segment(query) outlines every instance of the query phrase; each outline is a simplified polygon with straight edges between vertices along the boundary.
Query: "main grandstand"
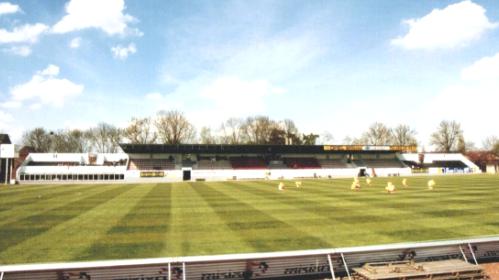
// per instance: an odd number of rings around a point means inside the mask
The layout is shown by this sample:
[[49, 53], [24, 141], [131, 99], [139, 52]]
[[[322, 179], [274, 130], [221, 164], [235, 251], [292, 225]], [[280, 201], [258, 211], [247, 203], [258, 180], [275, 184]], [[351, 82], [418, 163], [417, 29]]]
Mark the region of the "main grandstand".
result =
[[55, 181], [158, 181], [223, 180], [316, 178], [366, 176], [393, 176], [406, 175], [423, 170], [432, 174], [443, 173], [468, 173], [479, 172], [478, 167], [461, 154], [416, 154], [416, 146], [374, 146], [352, 145], [205, 145], [121, 144], [122, 153], [106, 154], [84, 153], [30, 153], [17, 169], [16, 178], [18, 182]]

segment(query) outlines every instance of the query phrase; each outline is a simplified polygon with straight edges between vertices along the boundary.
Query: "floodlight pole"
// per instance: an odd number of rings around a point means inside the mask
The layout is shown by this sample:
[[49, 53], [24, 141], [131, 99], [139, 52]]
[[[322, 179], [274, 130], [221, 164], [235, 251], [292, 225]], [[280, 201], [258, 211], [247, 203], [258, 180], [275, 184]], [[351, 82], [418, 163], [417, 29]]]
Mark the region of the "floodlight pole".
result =
[[475, 255], [471, 245], [472, 244], [468, 243], [468, 246], [471, 253], [473, 257], [475, 264], [478, 265], [478, 263]]
[[462, 254], [465, 261], [468, 262], [467, 258], [463, 250], [461, 245], [459, 245], [459, 247], [461, 254]]
[[336, 280], [334, 272], [333, 264], [331, 258], [330, 254], [327, 255], [327, 256], [330, 269], [331, 275], [333, 280]]
[[8, 172], [9, 160], [10, 159], [6, 158], [5, 171], [5, 184], [8, 184]]
[[346, 270], [349, 280], [351, 280], [351, 278], [347, 264], [344, 257], [343, 253], [341, 253], [341, 256]]

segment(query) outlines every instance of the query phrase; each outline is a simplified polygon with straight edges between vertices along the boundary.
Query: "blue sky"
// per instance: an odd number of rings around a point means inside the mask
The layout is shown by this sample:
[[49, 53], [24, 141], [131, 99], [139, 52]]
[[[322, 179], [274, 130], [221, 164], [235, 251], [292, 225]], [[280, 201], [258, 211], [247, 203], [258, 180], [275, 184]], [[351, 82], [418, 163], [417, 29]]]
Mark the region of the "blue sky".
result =
[[11, 134], [18, 139], [24, 130], [39, 126], [50, 128], [86, 128], [103, 121], [123, 127], [133, 116], [153, 116], [158, 110], [182, 110], [197, 127], [208, 126], [216, 130], [226, 118], [263, 114], [276, 119], [292, 118], [303, 132], [330, 132], [337, 144], [347, 136], [356, 137], [376, 120], [391, 125], [408, 124], [417, 130], [420, 143], [427, 146], [429, 135], [443, 119], [456, 120], [462, 123], [466, 138], [479, 145], [485, 137], [499, 134], [496, 109], [499, 99], [499, 2], [495, 1], [237, 1], [124, 1], [117, 0], [18, 1], [0, 2], [0, 130]]

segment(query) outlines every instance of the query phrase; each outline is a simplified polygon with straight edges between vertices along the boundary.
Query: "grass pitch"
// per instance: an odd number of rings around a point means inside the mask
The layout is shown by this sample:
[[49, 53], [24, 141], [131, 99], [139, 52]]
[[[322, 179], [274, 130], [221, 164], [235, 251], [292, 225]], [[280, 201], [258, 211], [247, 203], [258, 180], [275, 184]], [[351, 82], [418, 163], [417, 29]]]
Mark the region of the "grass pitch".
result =
[[[371, 187], [361, 180], [362, 190], [350, 191], [352, 179], [304, 180], [302, 188], [296, 188], [293, 181], [285, 181], [286, 189], [280, 192], [275, 181], [235, 182], [209, 182], [126, 185], [41, 185], [0, 187], [0, 264], [155, 257], [274, 251], [352, 246], [414, 241], [460, 238], [499, 234], [499, 176], [467, 176], [434, 177], [437, 184], [432, 192], [426, 188], [427, 177], [408, 178], [409, 187], [401, 187], [402, 178], [374, 178]], [[383, 191], [388, 180], [397, 185], [397, 193], [389, 195]]]

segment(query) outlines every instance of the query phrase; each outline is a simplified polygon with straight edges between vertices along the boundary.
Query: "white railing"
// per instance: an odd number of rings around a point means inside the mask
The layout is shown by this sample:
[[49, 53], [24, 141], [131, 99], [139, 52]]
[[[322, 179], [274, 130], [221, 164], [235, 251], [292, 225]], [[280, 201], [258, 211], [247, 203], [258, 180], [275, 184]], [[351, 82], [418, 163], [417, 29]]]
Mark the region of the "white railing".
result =
[[180, 279], [197, 279], [201, 280], [220, 279], [252, 279], [293, 278], [321, 276], [335, 278], [336, 275], [349, 275], [349, 269], [361, 266], [366, 262], [395, 261], [414, 259], [418, 261], [428, 261], [459, 258], [477, 263], [483, 261], [499, 259], [499, 236], [494, 236], [471, 239], [394, 244], [341, 248], [280, 252], [181, 257], [82, 262], [64, 263], [12, 265], [0, 266], [0, 275], [3, 275], [3, 280], [38, 279], [105, 279], [113, 280], [136, 279], [159, 279], [163, 280]]

